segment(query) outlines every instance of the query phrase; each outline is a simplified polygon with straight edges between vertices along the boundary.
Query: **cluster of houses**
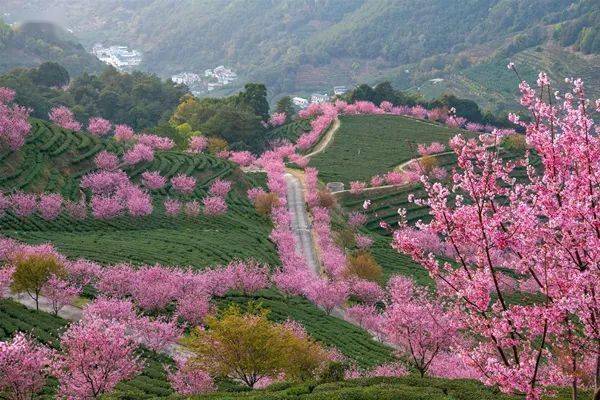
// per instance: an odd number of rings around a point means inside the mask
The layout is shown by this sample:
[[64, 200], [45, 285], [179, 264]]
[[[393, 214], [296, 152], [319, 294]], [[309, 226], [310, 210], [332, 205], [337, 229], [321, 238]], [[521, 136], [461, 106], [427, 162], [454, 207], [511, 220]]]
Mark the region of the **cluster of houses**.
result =
[[178, 74], [172, 75], [171, 80], [176, 83], [186, 85], [194, 95], [197, 95], [204, 92], [210, 92], [218, 88], [225, 86], [238, 79], [238, 75], [230, 68], [221, 65], [213, 69], [206, 69], [203, 76], [190, 72], [183, 72]]
[[[292, 101], [294, 105], [302, 109], [308, 107], [309, 104], [314, 103], [318, 104], [328, 102], [331, 98], [329, 94], [313, 93], [309, 98], [297, 97], [293, 97]], [[333, 91], [333, 97], [337, 96], [341, 96], [347, 92], [347, 88], [344, 86], [334, 86]]]
[[103, 62], [112, 66], [121, 71], [132, 69], [140, 64], [142, 60], [142, 53], [139, 51], [134, 49], [130, 49], [126, 46], [112, 46], [106, 47], [100, 43], [93, 46], [91, 53]]

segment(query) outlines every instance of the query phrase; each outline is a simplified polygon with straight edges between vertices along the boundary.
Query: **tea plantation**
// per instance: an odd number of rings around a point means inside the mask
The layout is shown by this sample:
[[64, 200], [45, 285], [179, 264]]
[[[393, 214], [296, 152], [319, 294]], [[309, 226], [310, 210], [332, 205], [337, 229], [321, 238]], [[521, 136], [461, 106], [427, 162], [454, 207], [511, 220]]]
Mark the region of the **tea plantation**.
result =
[[310, 165], [319, 169], [320, 179], [326, 182], [340, 181], [346, 183], [357, 180], [368, 181], [372, 176], [390, 171], [396, 166], [415, 157], [417, 153], [417, 145], [438, 142], [446, 144], [450, 138], [461, 130], [439, 125], [406, 117], [389, 115], [360, 115], [356, 116], [340, 116], [341, 124], [332, 141], [326, 149], [311, 159]]
[[[50, 241], [69, 257], [85, 257], [103, 263], [126, 261], [137, 263], [162, 263], [168, 265], [191, 265], [198, 268], [227, 262], [235, 258], [252, 258], [273, 264], [278, 263], [275, 250], [267, 238], [271, 228], [269, 220], [257, 214], [245, 195], [245, 191], [254, 184], [252, 175], [245, 176], [233, 163], [207, 154], [192, 155], [176, 151], [157, 151], [152, 162], [124, 168], [134, 182], [144, 170], [156, 170], [168, 178], [181, 173], [196, 176], [198, 183], [193, 198], [203, 197], [213, 179], [221, 178], [233, 181], [235, 186], [228, 196], [229, 213], [215, 218], [197, 217], [193, 218], [165, 216], [161, 201], [172, 192], [168, 187], [155, 194], [155, 211], [152, 216], [141, 218], [122, 217], [106, 221], [90, 219], [82, 221], [75, 221], [63, 213], [57, 220], [49, 222], [37, 217], [21, 219], [9, 214], [0, 220], [0, 228], [4, 235], [32, 243]], [[0, 153], [0, 190], [7, 192], [14, 190], [60, 192], [67, 198], [76, 199], [79, 195], [79, 179], [94, 169], [93, 158], [99, 152], [105, 149], [121, 155], [123, 147], [110, 139], [104, 140], [84, 133], [67, 131], [43, 121], [33, 120], [31, 133], [25, 146], [17, 153]]]

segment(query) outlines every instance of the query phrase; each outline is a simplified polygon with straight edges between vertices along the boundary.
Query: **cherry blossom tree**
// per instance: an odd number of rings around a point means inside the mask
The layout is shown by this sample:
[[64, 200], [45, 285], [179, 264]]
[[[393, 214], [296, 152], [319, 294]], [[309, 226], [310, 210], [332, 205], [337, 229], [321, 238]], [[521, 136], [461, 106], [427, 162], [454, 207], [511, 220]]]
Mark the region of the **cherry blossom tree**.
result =
[[213, 181], [209, 189], [209, 193], [212, 195], [217, 196], [223, 198], [225, 198], [231, 189], [231, 181], [223, 180], [222, 181], [219, 177], [217, 179]]
[[187, 151], [190, 153], [201, 153], [207, 148], [208, 144], [208, 140], [206, 137], [202, 136], [198, 135], [200, 136], [194, 136], [189, 139], [188, 147]]
[[0, 391], [4, 396], [2, 397], [11, 400], [23, 400], [32, 399], [43, 387], [50, 371], [50, 365], [52, 361], [52, 351], [29, 338], [21, 333], [17, 333], [10, 341], [6, 342], [0, 341]]
[[4, 297], [9, 289], [12, 282], [12, 276], [15, 270], [14, 266], [5, 266], [0, 269], [0, 299]]
[[44, 194], [40, 195], [38, 207], [39, 212], [42, 217], [46, 220], [52, 220], [56, 219], [59, 215], [62, 209], [63, 199], [61, 195], [57, 193], [50, 194]]
[[[477, 369], [484, 383], [499, 386], [502, 391], [526, 393], [528, 399], [540, 399], [545, 387], [561, 381], [556, 372], [557, 349], [567, 347], [572, 369], [559, 373], [572, 383], [573, 395], [577, 396], [579, 363], [590, 353], [595, 359], [596, 397], [600, 388], [600, 271], [598, 267], [600, 235], [598, 218], [600, 203], [600, 141], [589, 113], [592, 105], [600, 112], [600, 102], [592, 103], [586, 100], [582, 80], [567, 80], [573, 89], [566, 94], [555, 93], [547, 76], [541, 72], [537, 81], [537, 91], [524, 81], [520, 82], [521, 104], [531, 113], [531, 121], [523, 122], [515, 115], [510, 116], [511, 121], [523, 129], [528, 147], [541, 162], [539, 168], [528, 154], [522, 159], [505, 161], [500, 156], [498, 148], [507, 132], [498, 130], [480, 135], [478, 139], [467, 139], [459, 135], [449, 142], [458, 158], [449, 187], [423, 179], [427, 198], [412, 200], [429, 207], [432, 221], [417, 227], [437, 234], [449, 251], [442, 255], [426, 249], [401, 229], [395, 233], [394, 248], [408, 254], [426, 268], [436, 283], [437, 291], [452, 309], [456, 320], [477, 340], [466, 340], [455, 347], [464, 360]], [[518, 286], [533, 290], [538, 301], [516, 304], [507, 301], [509, 288], [501, 283], [507, 271], [515, 276]], [[526, 179], [516, 180], [512, 174], [518, 166], [527, 172]], [[578, 320], [581, 324], [571, 324], [572, 319]]]
[[56, 316], [58, 313], [64, 306], [69, 305], [81, 294], [82, 288], [75, 286], [69, 282], [54, 275], [52, 275], [42, 288], [41, 292], [50, 302], [53, 311]]
[[173, 389], [179, 394], [185, 396], [191, 396], [211, 392], [217, 389], [211, 376], [207, 372], [190, 365], [186, 359], [181, 357], [175, 358], [176, 368], [174, 371], [172, 367], [164, 367], [167, 373], [167, 377]]
[[119, 125], [115, 125], [114, 131], [115, 129], [114, 139], [117, 141], [122, 142], [131, 141], [134, 137], [134, 130], [130, 127], [128, 125], [120, 124]]
[[37, 202], [35, 194], [22, 192], [14, 192], [10, 197], [12, 205], [12, 209], [15, 215], [19, 217], [27, 217], [33, 214], [36, 210], [37, 206]]
[[118, 168], [119, 162], [118, 156], [105, 150], [98, 153], [94, 159], [94, 161], [98, 169], [105, 170], [114, 170]]
[[81, 124], [75, 119], [74, 114], [69, 108], [64, 106], [60, 106], [51, 109], [49, 115], [49, 119], [56, 124], [63, 128], [78, 132], [81, 130]]
[[227, 205], [225, 201], [222, 197], [216, 196], [208, 196], [203, 199], [204, 214], [208, 216], [216, 216], [221, 215], [227, 212]]
[[56, 376], [59, 382], [59, 396], [80, 400], [96, 399], [103, 394], [112, 391], [119, 382], [132, 378], [142, 370], [142, 363], [135, 354], [137, 346], [133, 340], [127, 335], [125, 325], [105, 320], [94, 320], [86, 319], [71, 325], [61, 337], [61, 344], [62, 354], [57, 357], [54, 367]]
[[105, 119], [98, 117], [94, 117], [89, 119], [88, 123], [87, 130], [94, 135], [99, 136], [103, 136], [107, 135], [110, 131], [112, 126], [111, 122]]
[[276, 113], [272, 114], [268, 121], [268, 124], [273, 127], [276, 127], [282, 125], [286, 122], [287, 118], [286, 114], [282, 112], [283, 113]]
[[196, 178], [183, 174], [179, 174], [171, 179], [171, 184], [174, 190], [179, 193], [186, 195], [193, 193], [196, 185]]
[[30, 110], [15, 104], [11, 104], [15, 96], [15, 92], [9, 88], [0, 87], [0, 148], [5, 146], [14, 151], [22, 147], [25, 142], [25, 137], [29, 134], [31, 127], [28, 121]]
[[151, 162], [154, 158], [154, 150], [149, 146], [145, 144], [140, 143], [136, 144], [123, 155], [123, 160], [126, 164], [133, 165], [137, 164], [141, 162]]
[[165, 213], [170, 216], [176, 216], [180, 213], [182, 205], [181, 202], [175, 199], [166, 199], [163, 203], [165, 209]]

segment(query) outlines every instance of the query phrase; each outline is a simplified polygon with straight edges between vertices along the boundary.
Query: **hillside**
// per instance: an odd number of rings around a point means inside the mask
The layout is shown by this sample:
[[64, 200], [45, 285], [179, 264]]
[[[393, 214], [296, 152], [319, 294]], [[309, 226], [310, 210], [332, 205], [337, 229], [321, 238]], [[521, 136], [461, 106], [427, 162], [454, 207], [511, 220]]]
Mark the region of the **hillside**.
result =
[[[509, 57], [538, 48], [548, 60], [544, 67], [555, 73], [566, 72], [556, 63], [564, 59], [551, 48], [578, 52], [571, 68], [574, 75], [584, 74], [586, 69], [596, 66], [590, 85], [598, 80], [597, 60], [592, 56], [600, 51], [600, 34], [597, 28], [597, 11], [592, 0], [537, 0], [533, 1], [503, 0], [470, 1], [438, 0], [428, 2], [426, 8], [417, 0], [404, 1], [384, 0], [321, 1], [305, 0], [270, 1], [224, 0], [127, 2], [116, 0], [101, 2], [52, 0], [55, 11], [49, 18], [72, 29], [87, 46], [99, 41], [129, 45], [144, 51], [144, 69], [166, 76], [183, 71], [200, 71], [222, 64], [234, 67], [244, 79], [265, 82], [274, 94], [331, 90], [331, 86], [392, 80], [399, 89], [418, 88], [433, 78], [444, 78], [455, 85], [459, 94], [477, 98], [490, 89], [484, 98], [491, 109], [504, 109], [515, 104], [513, 90], [508, 94], [487, 85], [498, 77], [486, 65], [490, 63], [505, 66]], [[9, 1], [7, 7], [15, 19], [26, 20], [37, 15], [48, 2], [32, 1], [25, 5], [17, 1]], [[479, 70], [477, 78], [468, 70], [472, 67]], [[155, 30], [158, 23], [167, 29]], [[513, 79], [500, 84], [512, 85]]]
[[74, 36], [55, 25], [41, 22], [30, 22], [14, 27], [9, 26], [0, 20], [0, 73], [21, 67], [35, 67], [44, 62], [49, 61], [58, 63], [65, 67], [72, 77], [81, 76], [84, 72], [95, 73], [102, 71], [106, 66], [94, 56], [87, 52]]

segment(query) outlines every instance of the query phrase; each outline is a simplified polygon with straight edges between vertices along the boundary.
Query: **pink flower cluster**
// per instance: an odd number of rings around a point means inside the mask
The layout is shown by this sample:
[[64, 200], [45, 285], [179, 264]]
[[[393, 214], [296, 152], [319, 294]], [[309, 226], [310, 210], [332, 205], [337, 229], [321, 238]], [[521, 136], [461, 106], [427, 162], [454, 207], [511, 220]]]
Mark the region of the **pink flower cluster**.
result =
[[285, 113], [273, 113], [269, 119], [268, 124], [273, 127], [275, 127], [283, 125], [286, 121], [287, 117]]
[[151, 162], [154, 158], [154, 152], [153, 148], [145, 144], [141, 143], [137, 143], [123, 155], [123, 160], [126, 164], [133, 165], [137, 164], [141, 162]]
[[151, 190], [157, 190], [162, 188], [166, 185], [167, 179], [161, 175], [159, 171], [144, 171], [141, 175], [143, 185], [147, 188]]
[[131, 141], [134, 137], [134, 131], [132, 128], [127, 125], [123, 124], [118, 124], [120, 125], [115, 125], [114, 131], [115, 129], [114, 139], [119, 142], [124, 142]]
[[200, 135], [198, 136], [194, 136], [189, 139], [188, 147], [187, 151], [190, 153], [201, 153], [206, 149], [208, 145], [208, 141], [206, 137]]
[[134, 141], [135, 139], [139, 145], [143, 145], [148, 147], [153, 150], [169, 150], [173, 148], [175, 144], [173, 140], [167, 137], [162, 137], [157, 135], [149, 134], [138, 134], [133, 137]]
[[49, 119], [56, 124], [63, 128], [77, 132], [81, 130], [81, 124], [75, 119], [74, 114], [69, 108], [64, 106], [60, 106], [51, 109], [49, 115]]
[[107, 135], [110, 131], [112, 127], [111, 122], [105, 119], [98, 117], [94, 117], [89, 119], [87, 129], [91, 134], [98, 136], [103, 136]]
[[173, 189], [177, 192], [184, 195], [188, 195], [192, 194], [195, 188], [196, 184], [196, 178], [183, 174], [179, 174], [171, 179], [171, 184]]
[[119, 161], [118, 156], [105, 150], [98, 153], [94, 159], [94, 161], [98, 169], [111, 171], [117, 169], [119, 165]]
[[0, 87], [0, 148], [6, 146], [11, 150], [16, 151], [24, 145], [26, 136], [30, 133], [31, 127], [28, 121], [30, 110], [15, 104], [11, 104], [15, 96], [15, 92], [9, 88]]

